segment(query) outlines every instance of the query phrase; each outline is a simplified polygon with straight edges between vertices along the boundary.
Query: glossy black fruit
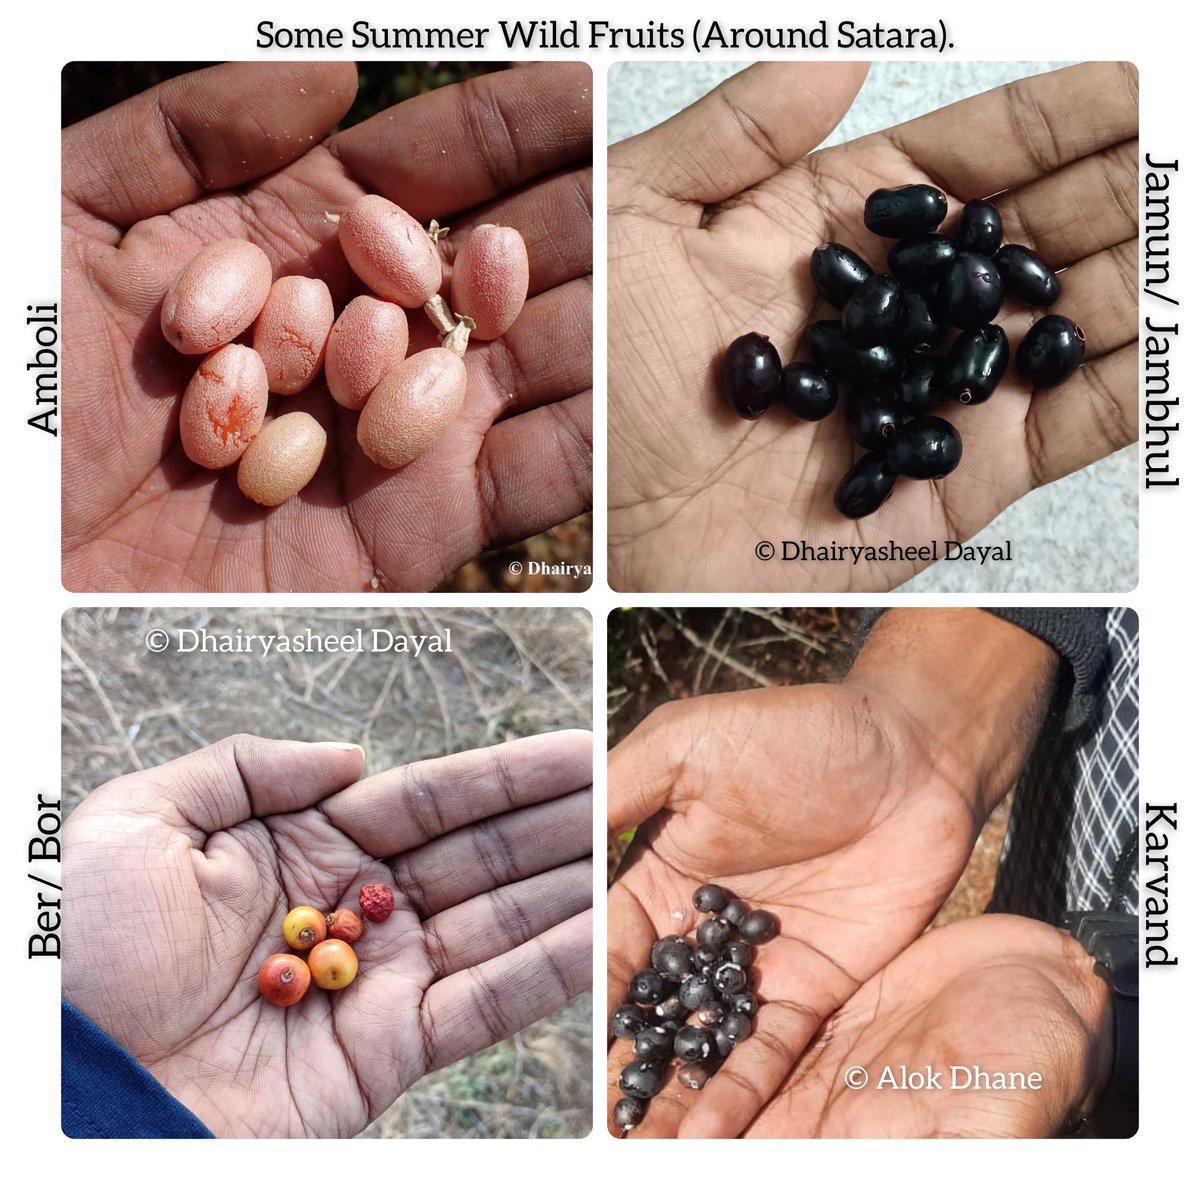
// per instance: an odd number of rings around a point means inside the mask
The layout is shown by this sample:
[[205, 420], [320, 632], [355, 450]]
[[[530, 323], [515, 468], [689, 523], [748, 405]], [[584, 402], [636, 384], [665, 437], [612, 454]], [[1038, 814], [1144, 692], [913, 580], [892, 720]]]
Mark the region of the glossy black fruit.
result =
[[958, 255], [942, 277], [935, 295], [933, 311], [937, 319], [963, 330], [975, 329], [991, 322], [1000, 309], [1004, 296], [1004, 288], [998, 271], [991, 260], [975, 253], [964, 253]]
[[898, 475], [915, 479], [934, 479], [941, 478], [953, 471], [961, 459], [962, 445], [960, 435], [951, 423], [932, 414], [913, 418], [897, 435], [887, 453], [887, 466]]
[[894, 238], [915, 237], [935, 231], [947, 215], [947, 199], [938, 188], [923, 184], [910, 184], [890, 189], [878, 189], [867, 198], [864, 208], [864, 222], [869, 230], [883, 237]]
[[[733, 898], [722, 912], [722, 917], [736, 928], [744, 917], [751, 911], [749, 906], [741, 900]], [[806, 365], [804, 364], [788, 364], [792, 365]]]
[[907, 286], [922, 288], [933, 286], [953, 261], [959, 251], [957, 244], [954, 239], [940, 234], [928, 234], [919, 237], [903, 239], [895, 244], [888, 253], [888, 269]]
[[834, 503], [840, 513], [849, 519], [860, 519], [876, 511], [891, 494], [897, 477], [886, 468], [886, 454], [882, 451], [868, 451], [850, 469], [840, 482], [834, 496]]
[[699, 946], [704, 949], [718, 952], [730, 940], [733, 930], [731, 925], [721, 917], [714, 917], [703, 922], [699, 927], [696, 935]]
[[837, 385], [832, 375], [822, 368], [810, 363], [793, 362], [784, 366], [779, 400], [793, 415], [802, 420], [813, 421], [822, 419], [830, 414], [837, 405]]
[[747, 1017], [753, 1017], [758, 1010], [759, 1006], [758, 1000], [752, 995], [747, 993], [727, 998], [730, 1011], [741, 1014]]
[[702, 948], [698, 948], [693, 951], [693, 961], [696, 967], [700, 969], [704, 969], [710, 967], [714, 964], [719, 961], [719, 954], [715, 951]]
[[698, 1026], [688, 1025], [680, 1029], [675, 1036], [674, 1049], [675, 1055], [687, 1063], [698, 1063], [703, 1062], [716, 1054], [713, 1036], [709, 1031]]
[[611, 1027], [612, 1035], [617, 1038], [634, 1038], [647, 1024], [645, 1016], [635, 1005], [626, 1004], [618, 1007], [614, 1010], [611, 1021]]
[[999, 249], [1003, 240], [1003, 225], [999, 211], [990, 202], [983, 200], [973, 200], [965, 204], [960, 217], [957, 239], [960, 250], [990, 257]]
[[902, 365], [896, 388], [898, 409], [907, 417], [914, 417], [928, 412], [935, 408], [941, 397], [935, 387], [944, 361], [932, 355], [919, 354], [906, 357]]
[[[743, 968], [749, 967], [753, 960], [754, 952], [752, 947], [745, 942], [737, 941], [732, 941], [721, 951], [721, 961], [734, 964]], [[749, 909], [743, 916], [748, 915]]]
[[1002, 247], [995, 255], [993, 260], [1001, 278], [1007, 296], [1032, 306], [1051, 307], [1061, 296], [1061, 285], [1056, 275], [1046, 263], [1031, 249], [1017, 244], [1009, 244]]
[[821, 296], [840, 309], [859, 285], [871, 276], [872, 270], [864, 260], [846, 246], [836, 243], [822, 243], [813, 251], [810, 263], [813, 280]]
[[782, 366], [778, 352], [765, 335], [748, 333], [734, 340], [726, 350], [721, 363], [721, 384], [723, 393], [727, 401], [738, 415], [752, 421], [763, 415], [778, 396], [782, 375]]
[[669, 1025], [673, 1023], [681, 1023], [686, 1019], [688, 1011], [683, 1005], [677, 993], [668, 997], [661, 1003], [655, 1006], [654, 1013], [655, 1021], [661, 1025]]
[[1016, 354], [1016, 366], [1021, 378], [1036, 387], [1045, 388], [1058, 386], [1071, 376], [1085, 359], [1085, 336], [1083, 330], [1067, 317], [1052, 315], [1040, 319], [1024, 338]]
[[620, 1073], [619, 1086], [625, 1096], [642, 1101], [649, 1100], [661, 1090], [666, 1080], [666, 1063], [648, 1062], [635, 1060], [627, 1065]]
[[980, 329], [963, 332], [955, 341], [943, 362], [934, 386], [941, 394], [968, 405], [980, 404], [989, 399], [1001, 381], [1009, 361], [1009, 347], [1007, 338], [1002, 328], [996, 325], [987, 325]]
[[616, 1103], [613, 1110], [613, 1122], [615, 1127], [622, 1132], [627, 1132], [637, 1126], [644, 1117], [646, 1109], [645, 1102], [626, 1096]]
[[867, 449], [883, 449], [895, 435], [905, 418], [898, 405], [896, 388], [890, 384], [860, 385], [850, 392], [845, 408], [847, 425], [855, 442]]
[[674, 981], [682, 980], [693, 971], [692, 947], [682, 938], [676, 936], [661, 939], [653, 946], [651, 954], [651, 964], [661, 974]]
[[720, 1026], [728, 1014], [727, 1010], [721, 1003], [712, 1002], [701, 1006], [696, 1013], [698, 1023], [704, 1028], [712, 1029]]
[[751, 1034], [752, 1024], [749, 1016], [738, 1013], [731, 1013], [721, 1027], [721, 1031], [735, 1046]]
[[634, 1037], [634, 1052], [637, 1059], [643, 1061], [660, 1061], [670, 1058], [673, 1052], [675, 1031], [669, 1031], [663, 1026], [647, 1026]]
[[775, 915], [765, 910], [755, 910], [744, 919], [740, 927], [741, 934], [745, 941], [755, 945], [765, 943], [777, 935], [780, 929], [779, 923]]
[[707, 1066], [697, 1063], [688, 1063], [678, 1069], [677, 1078], [682, 1085], [692, 1090], [701, 1090], [711, 1077], [712, 1072]]
[[733, 1050], [733, 1043], [722, 1029], [717, 1029], [713, 1035], [714, 1043], [718, 1054], [722, 1059], [728, 1056]]
[[846, 338], [852, 346], [864, 349], [890, 342], [902, 316], [902, 291], [900, 281], [890, 274], [873, 275], [858, 287], [847, 302], [843, 310], [842, 323]]
[[718, 994], [713, 984], [701, 975], [693, 975], [682, 982], [678, 995], [680, 1001], [684, 1008], [690, 1011], [697, 1011], [704, 1005], [718, 1000]]
[[730, 898], [724, 889], [718, 885], [711, 883], [703, 886], [696, 890], [692, 898], [693, 905], [698, 911], [706, 913], [718, 913], [729, 903]]
[[743, 992], [748, 982], [747, 972], [744, 968], [733, 963], [725, 963], [718, 967], [713, 976], [713, 982], [718, 991], [724, 996], [734, 995]]
[[931, 299], [917, 289], [905, 288], [903, 294], [903, 305], [901, 319], [892, 338], [892, 345], [897, 349], [912, 353], [928, 354], [936, 348], [944, 336], [944, 327], [933, 317]]
[[853, 381], [885, 380], [895, 374], [898, 368], [898, 358], [895, 350], [885, 344], [863, 349], [854, 347], [846, 338], [840, 321], [826, 320], [812, 323], [805, 330], [804, 339], [807, 350], [815, 362], [837, 378]]
[[653, 969], [643, 969], [635, 974], [631, 979], [628, 991], [629, 1002], [643, 1006], [653, 1006], [665, 999], [671, 989], [667, 980]]

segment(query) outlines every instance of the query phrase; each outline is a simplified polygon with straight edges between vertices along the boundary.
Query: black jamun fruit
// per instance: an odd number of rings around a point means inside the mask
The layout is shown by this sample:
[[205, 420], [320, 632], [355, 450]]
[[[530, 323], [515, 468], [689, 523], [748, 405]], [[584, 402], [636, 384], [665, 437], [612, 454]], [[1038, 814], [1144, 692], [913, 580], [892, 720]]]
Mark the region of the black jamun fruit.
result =
[[884, 237], [893, 238], [915, 237], [934, 232], [946, 217], [948, 209], [946, 196], [937, 188], [926, 184], [910, 184], [894, 188], [876, 190], [868, 196], [864, 208], [864, 223], [870, 231]]
[[888, 468], [900, 476], [921, 480], [941, 478], [953, 471], [961, 459], [962, 444], [960, 435], [950, 422], [933, 414], [913, 418], [897, 435], [887, 453]]
[[745, 419], [753, 420], [762, 416], [777, 398], [782, 378], [782, 365], [778, 352], [766, 336], [758, 333], [749, 333], [736, 338], [726, 349], [721, 362], [721, 383], [724, 396], [736, 413]]
[[989, 399], [1001, 381], [1009, 361], [1009, 347], [1007, 337], [1002, 328], [996, 325], [987, 325], [982, 328], [961, 333], [952, 346], [942, 364], [935, 386], [939, 393], [967, 405], [977, 405]]
[[1051, 315], [1039, 320], [1024, 338], [1016, 354], [1016, 366], [1020, 377], [1037, 388], [1049, 388], [1058, 386], [1071, 376], [1085, 359], [1085, 336], [1083, 330], [1068, 317]]
[[846, 246], [836, 243], [822, 243], [813, 251], [810, 262], [811, 270], [815, 286], [822, 297], [837, 308], [843, 307], [855, 289], [872, 275], [872, 270], [864, 260]]
[[852, 390], [847, 400], [845, 411], [847, 425], [855, 442], [866, 449], [883, 449], [896, 434], [904, 419], [898, 405], [896, 388], [889, 384], [879, 385], [860, 385]]
[[898, 355], [889, 345], [879, 345], [864, 349], [852, 346], [846, 338], [840, 321], [824, 320], [812, 323], [806, 329], [804, 335], [805, 346], [814, 361], [837, 378], [855, 381], [876, 381], [892, 377], [898, 369]]
[[903, 308], [900, 322], [893, 336], [892, 345], [899, 350], [919, 354], [928, 354], [936, 348], [944, 336], [944, 327], [933, 317], [931, 301], [926, 295], [916, 289], [905, 288], [903, 294]]
[[983, 200], [972, 200], [965, 205], [960, 216], [957, 239], [960, 250], [990, 257], [999, 249], [1003, 240], [1003, 225], [999, 211], [990, 202]]
[[903, 309], [901, 284], [895, 276], [888, 274], [873, 275], [858, 287], [847, 302], [843, 310], [842, 323], [847, 340], [854, 348], [865, 349], [890, 342], [900, 321]]
[[890, 496], [897, 478], [886, 466], [886, 454], [882, 451], [867, 451], [849, 470], [840, 482], [834, 496], [835, 506], [844, 517], [857, 520], [867, 516], [876, 511]]
[[784, 366], [779, 400], [781, 404], [797, 418], [808, 421], [821, 420], [833, 411], [837, 402], [837, 385], [831, 374], [822, 368], [811, 363], [793, 362]]
[[1009, 244], [1002, 247], [995, 255], [993, 260], [999, 273], [1007, 296], [1032, 306], [1047, 308], [1056, 303], [1061, 294], [1061, 285], [1054, 271], [1031, 249], [1017, 244]]
[[929, 287], [935, 284], [957, 255], [958, 247], [954, 239], [940, 234], [930, 234], [919, 237], [905, 239], [896, 243], [889, 252], [887, 260], [890, 271], [907, 286], [919, 288]]
[[934, 300], [933, 312], [936, 318], [961, 330], [977, 329], [992, 321], [1003, 303], [1004, 289], [998, 270], [992, 260], [973, 253], [962, 253], [957, 256], [940, 280]]
[[911, 355], [904, 360], [896, 386], [898, 408], [909, 418], [932, 411], [938, 403], [939, 395], [936, 389], [936, 382], [941, 372], [943, 360], [931, 355]]

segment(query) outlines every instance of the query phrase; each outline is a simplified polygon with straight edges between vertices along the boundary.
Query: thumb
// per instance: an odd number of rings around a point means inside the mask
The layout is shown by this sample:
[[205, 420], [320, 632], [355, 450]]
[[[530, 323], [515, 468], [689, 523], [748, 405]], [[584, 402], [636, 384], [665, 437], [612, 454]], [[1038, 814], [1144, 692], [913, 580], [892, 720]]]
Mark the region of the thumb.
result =
[[662, 706], [654, 712], [608, 754], [608, 829], [611, 836], [627, 832], [648, 820], [671, 800], [688, 757], [687, 748], [691, 741], [688, 730], [692, 722], [688, 714], [697, 712], [695, 701], [682, 701]]

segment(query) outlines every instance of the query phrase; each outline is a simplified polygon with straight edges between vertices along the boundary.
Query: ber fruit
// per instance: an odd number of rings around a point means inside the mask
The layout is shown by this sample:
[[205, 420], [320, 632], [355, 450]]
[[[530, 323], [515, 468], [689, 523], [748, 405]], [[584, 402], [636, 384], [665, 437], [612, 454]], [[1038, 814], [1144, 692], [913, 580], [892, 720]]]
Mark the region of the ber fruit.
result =
[[327, 937], [338, 939], [352, 944], [360, 938], [364, 931], [364, 925], [361, 917], [350, 909], [340, 908], [326, 916]]
[[308, 989], [311, 979], [310, 969], [303, 960], [293, 954], [279, 953], [271, 956], [261, 966], [258, 976], [258, 987], [264, 998], [276, 1006], [287, 1007], [298, 1002]]
[[395, 902], [394, 893], [390, 887], [380, 882], [364, 885], [360, 890], [358, 899], [364, 918], [373, 923], [383, 923], [393, 912]]
[[309, 955], [308, 968], [316, 985], [325, 990], [340, 990], [352, 983], [358, 972], [358, 961], [354, 951], [349, 944], [339, 939], [326, 939], [315, 946]]
[[313, 906], [298, 906], [289, 911], [283, 922], [283, 936], [288, 945], [294, 949], [304, 950], [311, 948], [325, 939], [327, 930], [324, 916]]

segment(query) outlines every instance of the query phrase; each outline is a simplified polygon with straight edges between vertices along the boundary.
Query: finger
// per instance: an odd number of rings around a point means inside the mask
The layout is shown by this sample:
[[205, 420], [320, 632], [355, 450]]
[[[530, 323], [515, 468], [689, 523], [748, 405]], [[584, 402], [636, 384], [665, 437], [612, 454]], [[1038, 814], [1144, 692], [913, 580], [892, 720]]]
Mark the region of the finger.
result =
[[85, 211], [124, 228], [143, 218], [169, 212], [212, 191], [233, 187], [277, 169], [307, 153], [348, 110], [358, 86], [353, 63], [232, 63], [194, 72], [169, 81], [65, 130], [62, 136], [62, 172], [64, 196]]
[[[1132, 239], [1107, 250], [1092, 255], [1064, 271], [1060, 276], [1063, 292], [1052, 312], [1068, 317], [1084, 330], [1088, 355], [1097, 358], [1129, 343], [1138, 336], [1138, 242]], [[1030, 327], [1045, 313], [1035, 310], [1024, 310], [1022, 314]], [[1011, 339], [1014, 354], [1023, 330]]]
[[1098, 359], [1086, 361], [1071, 379], [1060, 388], [1035, 394], [1025, 421], [1025, 436], [1031, 476], [1030, 487], [1038, 487], [1085, 467], [1135, 440], [1138, 428], [1137, 345], [1131, 344]]
[[617, 145], [610, 152], [610, 169], [629, 174], [636, 182], [665, 197], [682, 202], [714, 204], [728, 199], [792, 165], [819, 144], [845, 114], [866, 77], [867, 63], [760, 63], [727, 79], [702, 98], [657, 127]]
[[1007, 241], [1030, 246], [1054, 269], [1070, 266], [1098, 252], [1135, 238], [1137, 230], [1137, 142], [1126, 142], [1077, 161], [1052, 174], [996, 198]]
[[556, 1009], [587, 988], [591, 983], [592, 916], [590, 908], [520, 946], [481, 965], [440, 980], [426, 991], [421, 1007], [422, 1017], [434, 1049], [428, 1069], [436, 1069], [500, 1041]]
[[436, 915], [424, 924], [422, 931], [437, 978], [444, 978], [491, 960], [529, 941], [540, 934], [591, 907], [592, 871], [590, 857], [485, 893]]
[[361, 747], [336, 743], [309, 743], [267, 739], [239, 734], [160, 766], [117, 779], [96, 790], [86, 803], [113, 807], [126, 814], [148, 814], [184, 828], [200, 846], [209, 835], [250, 819], [303, 811], [351, 784], [361, 773], [364, 757]]
[[1086, 156], [1138, 136], [1138, 75], [1131, 63], [1091, 62], [1020, 80], [954, 104], [888, 130], [884, 136], [956, 197], [988, 196], [1035, 180]]
[[677, 711], [669, 704], [655, 711], [608, 754], [608, 804], [607, 821], [610, 834], [616, 835], [635, 828], [667, 804], [680, 772], [687, 746], [685, 736], [675, 718]]
[[480, 76], [410, 100], [333, 137], [329, 147], [363, 188], [388, 196], [423, 222], [482, 204], [541, 175], [591, 157], [591, 69], [582, 63], [546, 63]]
[[591, 851], [592, 791], [590, 787], [565, 796], [473, 824], [437, 838], [397, 859], [393, 869], [398, 885], [425, 919], [513, 882], [536, 875], [588, 855]]
[[374, 776], [330, 799], [324, 807], [325, 815], [365, 851], [378, 859], [431, 843], [448, 832], [498, 814], [570, 794], [591, 784], [591, 734], [580, 729], [538, 735], [511, 742], [401, 766]]
[[608, 927], [607, 962], [607, 1013], [610, 1017], [615, 1008], [627, 1001], [627, 991], [633, 975], [650, 961], [651, 950], [657, 938], [654, 921], [640, 902], [635, 892], [627, 887], [627, 877], [613, 885], [609, 892], [607, 903]]

